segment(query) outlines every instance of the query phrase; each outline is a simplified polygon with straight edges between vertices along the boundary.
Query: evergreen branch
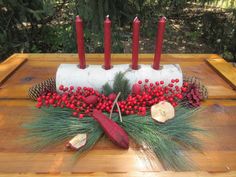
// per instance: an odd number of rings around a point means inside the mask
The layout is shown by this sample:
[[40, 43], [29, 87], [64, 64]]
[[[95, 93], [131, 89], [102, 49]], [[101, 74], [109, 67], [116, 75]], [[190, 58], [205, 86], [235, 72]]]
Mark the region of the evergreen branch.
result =
[[176, 115], [174, 119], [168, 121], [164, 124], [158, 123], [151, 119], [150, 113], [148, 111], [147, 116], [144, 117], [136, 115], [131, 115], [123, 117], [123, 123], [118, 122], [135, 141], [141, 146], [145, 145], [149, 148], [147, 152], [150, 156], [150, 151], [154, 152], [155, 154], [163, 164], [165, 168], [169, 169], [180, 170], [192, 169], [194, 167], [190, 165], [189, 160], [183, 150], [190, 149], [201, 149], [201, 145], [199, 140], [192, 134], [195, 132], [201, 133], [202, 130], [194, 126], [191, 118], [197, 110], [188, 110], [181, 107], [176, 109]]
[[51, 108], [42, 108], [40, 112], [36, 112], [35, 117], [36, 115], [36, 120], [30, 123], [22, 125], [24, 128], [28, 130], [28, 134], [26, 137], [22, 137], [30, 143], [33, 150], [40, 150], [44, 148], [54, 144], [58, 144], [64, 141], [72, 138], [79, 133], [87, 133], [87, 143], [82, 148], [77, 151], [77, 155], [92, 148], [93, 146], [99, 139], [103, 134], [103, 130], [96, 121], [90, 117], [85, 117], [79, 120], [76, 118], [71, 116], [71, 111], [68, 109], [55, 108], [49, 107]]
[[[191, 163], [185, 153], [185, 150], [192, 149], [201, 149], [201, 144], [198, 138], [194, 137], [194, 133], [200, 133], [204, 130], [194, 126], [192, 116], [200, 110], [198, 109], [187, 109], [180, 105], [176, 110], [175, 118], [170, 120], [163, 124], [155, 121], [151, 118], [150, 112], [147, 112], [147, 116], [132, 115], [124, 116], [122, 122], [119, 121], [118, 115], [113, 118], [129, 135], [135, 142], [141, 146], [145, 145], [149, 148], [145, 151], [149, 157], [154, 155], [158, 157], [166, 169], [183, 170], [192, 169]], [[82, 119], [71, 117], [71, 113], [69, 109], [54, 108], [50, 107], [51, 108], [44, 108], [39, 112], [35, 112], [37, 119], [31, 123], [27, 124], [23, 126], [29, 131], [27, 138], [36, 150], [55, 144], [61, 143], [63, 141], [73, 137], [79, 133], [87, 133], [87, 143], [75, 153], [74, 157], [77, 158], [82, 153], [92, 148], [103, 134], [103, 131], [99, 124], [90, 117], [85, 117]]]
[[102, 88], [103, 88], [103, 92], [105, 96], [107, 96], [112, 93], [113, 93], [113, 89], [111, 87], [107, 82]]
[[128, 96], [131, 90], [130, 87], [129, 80], [124, 77], [125, 75], [125, 73], [120, 72], [116, 74], [114, 80], [113, 87], [113, 91], [118, 94], [120, 91], [121, 93], [120, 98], [122, 99], [120, 100], [125, 100]]

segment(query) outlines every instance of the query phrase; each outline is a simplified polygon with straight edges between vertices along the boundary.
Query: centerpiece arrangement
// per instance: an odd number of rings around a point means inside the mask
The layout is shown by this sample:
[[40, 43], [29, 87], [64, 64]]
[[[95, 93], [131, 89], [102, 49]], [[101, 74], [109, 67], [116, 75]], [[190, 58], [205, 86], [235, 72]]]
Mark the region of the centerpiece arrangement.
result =
[[86, 65], [84, 49], [83, 29], [81, 17], [76, 16], [76, 23], [79, 65], [73, 64], [61, 64], [58, 68], [55, 77], [32, 86], [29, 90], [29, 97], [37, 101], [36, 107], [42, 110], [35, 115], [39, 118], [23, 126], [29, 131], [28, 136], [34, 142], [34, 147], [39, 149], [57, 143], [67, 141], [65, 146], [69, 149], [76, 151], [76, 156], [91, 149], [104, 134], [115, 144], [121, 148], [128, 149], [130, 144], [130, 139], [137, 143], [146, 152], [156, 155], [163, 164], [164, 167], [170, 169], [186, 169], [189, 164], [186, 162], [187, 158], [182, 154], [184, 149], [200, 149], [200, 143], [193, 133], [202, 131], [193, 124], [193, 114], [199, 110], [200, 101], [207, 98], [207, 91], [203, 84], [195, 77], [184, 77], [179, 64], [160, 65], [160, 60], [164, 30], [166, 19], [163, 17], [159, 20], [158, 27], [155, 56], [152, 65], [138, 65], [139, 31], [140, 22], [136, 16], [133, 23], [133, 46], [132, 61], [131, 65], [125, 64], [111, 66], [111, 52], [110, 48], [111, 40], [111, 22], [108, 15], [104, 23], [104, 65]]

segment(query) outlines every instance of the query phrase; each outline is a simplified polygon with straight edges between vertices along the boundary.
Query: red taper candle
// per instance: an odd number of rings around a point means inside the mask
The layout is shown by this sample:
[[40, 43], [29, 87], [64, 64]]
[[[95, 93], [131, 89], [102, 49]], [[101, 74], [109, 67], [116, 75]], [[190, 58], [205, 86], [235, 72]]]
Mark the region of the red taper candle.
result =
[[161, 17], [161, 18], [158, 23], [158, 30], [156, 36], [156, 46], [154, 59], [153, 64], [153, 68], [157, 70], [160, 69], [160, 59], [162, 51], [163, 38], [165, 30], [166, 19], [165, 17]]
[[133, 32], [132, 47], [132, 69], [137, 70], [138, 68], [138, 61], [139, 45], [139, 39], [140, 23], [140, 19], [139, 21], [138, 17], [135, 17], [135, 18], [133, 22]]
[[77, 42], [77, 48], [79, 60], [79, 67], [82, 69], [86, 68], [85, 56], [84, 43], [84, 36], [83, 27], [83, 23], [82, 19], [78, 16], [76, 16], [76, 22], [75, 20], [76, 26]]
[[109, 18], [109, 15], [107, 15], [105, 20], [104, 23], [104, 68], [108, 70], [109, 69], [111, 68], [111, 22]]

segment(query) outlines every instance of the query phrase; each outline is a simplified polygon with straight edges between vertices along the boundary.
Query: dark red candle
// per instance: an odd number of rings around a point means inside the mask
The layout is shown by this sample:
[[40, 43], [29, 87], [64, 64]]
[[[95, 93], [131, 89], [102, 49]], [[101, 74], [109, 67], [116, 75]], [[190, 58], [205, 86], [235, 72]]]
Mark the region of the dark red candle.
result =
[[108, 15], [107, 17], [106, 15], [106, 18], [104, 22], [104, 68], [106, 69], [110, 69], [111, 67], [111, 22]]
[[82, 19], [78, 16], [76, 16], [76, 26], [77, 42], [77, 48], [79, 60], [79, 67], [82, 69], [86, 68], [85, 56], [84, 43], [84, 38], [83, 27], [83, 23]]
[[132, 47], [132, 69], [136, 70], [137, 68], [138, 70], [138, 61], [139, 45], [139, 36], [140, 22], [138, 18], [139, 17], [135, 17], [134, 21], [133, 22], [133, 32]]
[[162, 51], [162, 47], [164, 34], [165, 30], [166, 19], [165, 17], [161, 17], [161, 18], [158, 23], [158, 30], [156, 36], [156, 46], [154, 59], [153, 64], [153, 68], [157, 70], [160, 69], [160, 59]]

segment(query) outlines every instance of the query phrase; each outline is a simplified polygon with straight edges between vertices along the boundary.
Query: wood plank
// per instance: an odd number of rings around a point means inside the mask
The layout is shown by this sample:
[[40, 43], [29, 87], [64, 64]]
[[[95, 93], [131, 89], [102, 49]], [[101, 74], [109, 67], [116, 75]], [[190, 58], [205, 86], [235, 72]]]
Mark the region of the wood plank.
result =
[[[60, 63], [62, 63], [63, 61], [59, 60], [54, 60], [46, 61], [42, 62], [43, 58], [40, 60], [33, 60], [29, 59], [26, 63], [19, 68], [18, 72], [10, 77], [7, 82], [0, 87], [0, 98], [6, 99], [7, 98], [11, 98], [9, 99], [15, 98], [20, 99], [18, 98], [27, 99], [27, 91], [33, 84], [38, 83], [50, 77], [55, 76], [56, 70]], [[207, 87], [209, 92], [209, 99], [236, 99], [236, 93], [224, 80], [224, 79], [219, 76], [203, 61], [191, 61], [189, 60], [184, 62], [181, 61], [177, 62], [180, 64], [183, 71], [186, 75], [198, 77]], [[129, 62], [128, 59], [122, 61], [118, 60], [114, 61], [114, 64], [127, 63]], [[90, 64], [100, 64], [104, 61], [100, 60], [87, 62]], [[173, 59], [168, 61], [163, 61], [162, 64], [168, 64], [176, 61]], [[143, 63], [150, 64], [150, 61], [143, 61]], [[76, 63], [74, 62], [65, 61], [63, 63]]]
[[220, 74], [235, 90], [236, 88], [236, 68], [232, 65], [224, 60], [225, 59], [219, 58], [215, 59], [208, 59], [206, 60], [210, 66], [214, 68], [218, 74]]
[[0, 85], [4, 83], [3, 82], [21, 66], [26, 60], [27, 59], [22, 57], [18, 58], [17, 55], [13, 55], [13, 56], [9, 58], [9, 59], [2, 63], [0, 63]]
[[[78, 55], [74, 53], [22, 53], [18, 53], [14, 55], [16, 55], [19, 57], [29, 58], [29, 60], [36, 60], [40, 61], [44, 60], [51, 61], [64, 61], [62, 62], [71, 61], [69, 62], [74, 61], [74, 62], [78, 61]], [[175, 60], [176, 62], [181, 61], [204, 61], [205, 59], [214, 58], [218, 58], [219, 56], [215, 54], [162, 54], [161, 59], [163, 61], [171, 61]], [[112, 54], [111, 56], [112, 62], [114, 62], [118, 60], [121, 61], [125, 61], [129, 60], [131, 63], [131, 60], [132, 54]], [[94, 53], [92, 54], [86, 54], [86, 61], [91, 62], [89, 61], [99, 60], [103, 61], [104, 55], [101, 53]], [[154, 54], [139, 54], [139, 58], [141, 62], [143, 61], [147, 61], [152, 62], [154, 57]]]
[[99, 172], [91, 173], [59, 173], [43, 174], [37, 173], [39, 174], [31, 173], [25, 173], [21, 174], [13, 173], [6, 174], [0, 173], [0, 177], [40, 177], [38, 176], [45, 177], [91, 177], [89, 176], [98, 177], [145, 177], [143, 176], [148, 177], [180, 177], [235, 177], [236, 175], [236, 171], [233, 171], [224, 173], [220, 172], [216, 173], [212, 173], [203, 171], [185, 172], [178, 172], [166, 171], [164, 172], [138, 172], [118, 173]]
[[[32, 110], [32, 108], [35, 104], [35, 102], [27, 100], [0, 100], [0, 144], [5, 145], [0, 147], [0, 172], [13, 173], [62, 173], [66, 172], [81, 173], [94, 173], [99, 171], [107, 173], [123, 173], [136, 171], [149, 172], [153, 171], [155, 172], [164, 170], [157, 159], [152, 161], [156, 164], [153, 166], [145, 160], [144, 154], [140, 154], [138, 147], [131, 143], [131, 147], [128, 151], [119, 149], [104, 137], [92, 150], [80, 157], [72, 167], [70, 163], [73, 153], [65, 151], [64, 147], [65, 141], [56, 146], [49, 147], [41, 152], [37, 152], [30, 150], [22, 136], [24, 136], [26, 132], [21, 126], [23, 124], [31, 121], [35, 119], [35, 114], [41, 109]], [[197, 125], [209, 131], [208, 136], [202, 136], [200, 137], [204, 144], [203, 153], [192, 151], [187, 152], [200, 171], [217, 172], [221, 172], [236, 171], [236, 144], [235, 137], [231, 135], [236, 134], [236, 123], [235, 119], [236, 111], [236, 101], [230, 100], [215, 100], [206, 101], [205, 103], [206, 108], [195, 117], [195, 121]]]

